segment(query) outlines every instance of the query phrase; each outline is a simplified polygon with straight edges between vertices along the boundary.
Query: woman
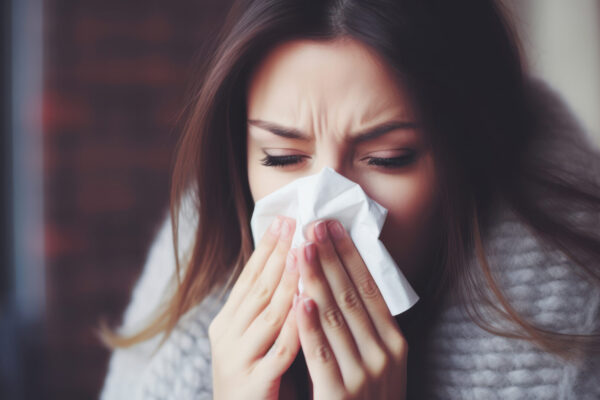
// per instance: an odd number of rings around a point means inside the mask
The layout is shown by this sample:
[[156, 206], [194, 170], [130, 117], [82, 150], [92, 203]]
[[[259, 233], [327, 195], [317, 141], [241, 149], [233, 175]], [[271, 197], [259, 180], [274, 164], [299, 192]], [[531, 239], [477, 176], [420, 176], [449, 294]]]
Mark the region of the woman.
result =
[[[102, 397], [190, 398], [195, 397], [238, 398], [594, 398], [597, 394], [598, 333], [600, 240], [597, 228], [599, 205], [598, 156], [553, 105], [546, 92], [524, 75], [514, 37], [495, 2], [480, 0], [457, 2], [429, 1], [256, 1], [238, 1], [232, 8], [189, 111], [189, 118], [177, 150], [172, 183], [171, 209], [125, 315], [122, 337], [105, 333], [105, 340], [115, 348]], [[299, 177], [316, 173], [326, 165], [361, 185], [367, 194], [390, 211], [380, 238], [422, 299], [415, 307], [393, 319], [349, 237], [334, 220], [314, 224], [310, 241], [290, 252], [293, 221], [281, 217], [254, 247], [248, 225], [254, 202]], [[163, 247], [172, 222], [174, 255]], [[295, 299], [295, 285], [301, 275], [306, 293]], [[164, 288], [171, 271], [174, 280]]]

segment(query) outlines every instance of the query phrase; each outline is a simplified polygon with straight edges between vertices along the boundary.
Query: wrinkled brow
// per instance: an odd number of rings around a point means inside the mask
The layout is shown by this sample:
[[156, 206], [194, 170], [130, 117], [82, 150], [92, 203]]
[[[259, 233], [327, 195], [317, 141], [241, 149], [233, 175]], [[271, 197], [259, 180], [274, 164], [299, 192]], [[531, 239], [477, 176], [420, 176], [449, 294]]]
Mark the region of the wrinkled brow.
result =
[[[399, 130], [413, 130], [418, 128], [418, 124], [414, 122], [402, 121], [389, 121], [361, 132], [349, 134], [352, 142], [362, 142], [374, 139], [392, 131]], [[304, 140], [310, 140], [310, 136], [307, 134], [295, 128], [285, 127], [275, 123], [267, 121], [252, 119], [254, 120], [248, 120], [248, 124], [255, 126], [268, 131], [278, 136], [286, 138]]]

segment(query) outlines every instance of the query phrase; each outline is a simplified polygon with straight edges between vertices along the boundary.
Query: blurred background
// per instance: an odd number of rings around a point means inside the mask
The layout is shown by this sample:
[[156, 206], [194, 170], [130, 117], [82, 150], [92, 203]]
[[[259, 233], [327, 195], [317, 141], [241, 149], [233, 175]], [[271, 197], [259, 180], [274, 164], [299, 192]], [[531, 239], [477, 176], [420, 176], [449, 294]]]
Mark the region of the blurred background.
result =
[[[2, 128], [0, 267], [0, 399], [77, 399], [98, 398], [110, 355], [93, 334], [101, 316], [114, 325], [118, 323], [168, 203], [169, 175], [172, 153], [179, 133], [177, 117], [182, 108], [202, 44], [212, 40], [231, 2], [222, 0], [138, 1], [108, 0], [4, 0], [2, 4], [2, 42], [0, 123]], [[562, 95], [597, 146], [600, 141], [600, 0], [505, 0], [521, 36], [531, 72], [543, 78]]]

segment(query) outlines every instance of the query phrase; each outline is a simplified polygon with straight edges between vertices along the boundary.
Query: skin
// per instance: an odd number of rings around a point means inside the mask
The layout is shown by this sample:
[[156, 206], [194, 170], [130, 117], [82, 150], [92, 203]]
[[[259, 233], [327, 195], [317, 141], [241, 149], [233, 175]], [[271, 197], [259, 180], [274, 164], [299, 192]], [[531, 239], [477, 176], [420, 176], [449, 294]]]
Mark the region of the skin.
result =
[[[413, 286], [426, 271], [423, 266], [433, 226], [436, 207], [436, 180], [431, 153], [425, 142], [409, 98], [388, 68], [372, 51], [354, 40], [341, 39], [329, 42], [292, 41], [275, 48], [256, 69], [248, 88], [248, 180], [255, 201], [300, 177], [313, 174], [328, 166], [360, 185], [368, 195], [389, 210], [381, 239]], [[304, 353], [315, 399], [401, 399], [405, 397], [408, 345], [349, 235], [337, 221], [317, 221], [308, 232], [310, 240], [297, 249], [290, 249], [295, 224], [290, 218], [278, 217], [258, 245], [234, 286], [226, 303], [209, 327], [213, 364], [213, 386], [215, 399], [240, 398], [293, 398], [293, 391], [284, 377], [301, 347]], [[265, 156], [276, 157], [287, 156], [285, 166], [265, 165]], [[394, 126], [377, 135], [361, 135], [383, 124]], [[306, 292], [296, 298], [296, 285], [301, 276]], [[287, 128], [285, 135], [273, 126]]]
[[[408, 95], [387, 67], [370, 49], [352, 39], [340, 39], [330, 42], [299, 41], [288, 42], [274, 49], [257, 69], [249, 85], [247, 107], [248, 112], [247, 151], [249, 185], [254, 201], [258, 200], [297, 178], [318, 173], [323, 167], [328, 166], [361, 186], [367, 195], [389, 210], [380, 238], [411, 284], [415, 287], [423, 273], [424, 256], [431, 238], [433, 217], [437, 208], [436, 179], [432, 155], [418, 127], [393, 130], [377, 138], [356, 142], [357, 134], [391, 121], [417, 123], [415, 112]], [[305, 140], [280, 137], [251, 121], [263, 121], [298, 130], [307, 136]], [[407, 165], [394, 168], [369, 164], [369, 158], [388, 158], [409, 156], [413, 151], [415, 158]], [[296, 155], [303, 157], [297, 164], [276, 167], [261, 165], [266, 153], [273, 156]]]

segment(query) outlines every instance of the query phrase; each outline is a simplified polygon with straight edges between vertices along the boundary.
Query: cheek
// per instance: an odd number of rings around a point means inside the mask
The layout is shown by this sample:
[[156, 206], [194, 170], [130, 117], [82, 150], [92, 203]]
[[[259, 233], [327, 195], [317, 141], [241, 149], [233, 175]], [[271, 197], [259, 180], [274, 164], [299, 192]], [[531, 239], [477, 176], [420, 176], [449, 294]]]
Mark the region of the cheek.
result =
[[387, 249], [409, 279], [415, 275], [417, 266], [424, 255], [428, 251], [433, 225], [432, 217], [435, 213], [438, 198], [436, 180], [431, 161], [427, 166], [419, 169], [412, 174], [402, 175], [396, 177], [390, 176], [384, 184], [382, 177], [377, 188], [371, 185], [370, 196], [388, 209], [388, 215], [380, 237]]
[[386, 192], [380, 196], [380, 203], [388, 209], [388, 217], [398, 229], [409, 230], [414, 230], [422, 222], [426, 219], [432, 208], [432, 204], [435, 196], [434, 188], [432, 182], [425, 179], [418, 179], [408, 178], [392, 184], [389, 184], [386, 188]]
[[254, 202], [255, 202], [282, 187], [293, 180], [293, 178], [286, 177], [285, 174], [271, 174], [267, 168], [259, 167], [253, 167], [248, 169], [249, 186]]
[[427, 157], [416, 169], [407, 174], [393, 175], [382, 175], [371, 178], [365, 190], [372, 198], [388, 209], [388, 219], [393, 221], [397, 228], [409, 229], [414, 228], [421, 222], [433, 211], [437, 195], [436, 186], [436, 178], [431, 158]]

